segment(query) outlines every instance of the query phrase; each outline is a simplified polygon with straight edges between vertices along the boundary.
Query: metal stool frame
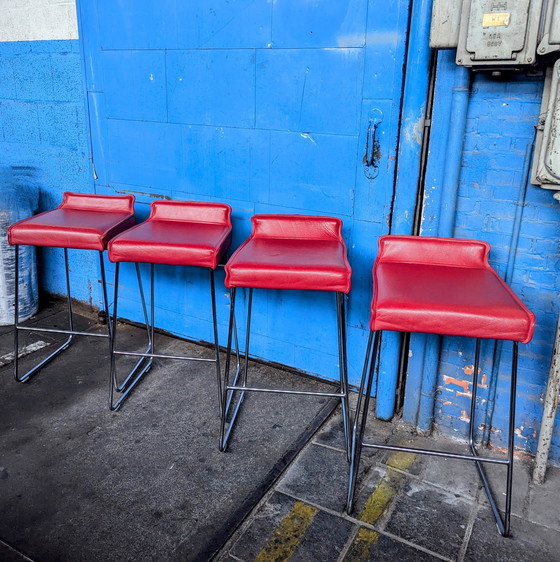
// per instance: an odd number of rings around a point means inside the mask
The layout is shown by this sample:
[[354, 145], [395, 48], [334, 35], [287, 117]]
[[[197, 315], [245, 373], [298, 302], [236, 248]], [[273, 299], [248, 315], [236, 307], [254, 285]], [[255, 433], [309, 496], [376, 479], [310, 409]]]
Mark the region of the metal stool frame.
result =
[[[223, 406], [222, 393], [220, 352], [218, 334], [216, 299], [215, 290], [215, 270], [210, 268], [210, 282], [214, 339], [215, 359], [187, 356], [155, 353], [154, 340], [154, 328], [155, 306], [154, 276], [155, 264], [150, 263], [150, 315], [148, 316], [139, 264], [135, 262], [136, 274], [148, 340], [148, 345], [145, 352], [136, 352], [116, 349], [118, 284], [120, 267], [120, 262], [115, 262], [115, 276], [113, 314], [113, 325], [112, 332], [114, 336], [111, 341], [110, 384], [110, 392], [109, 405], [111, 410], [117, 410], [122, 404], [152, 366], [154, 358], [160, 358], [190, 361], [215, 363], [220, 411]], [[125, 378], [119, 384], [117, 376], [116, 356], [131, 356], [140, 358]], [[239, 369], [239, 351], [237, 346], [238, 365]], [[115, 399], [115, 393], [121, 394]]]
[[[229, 378], [232, 336], [232, 331], [235, 324], [236, 287], [232, 287], [230, 291], [231, 301], [227, 348], [222, 399], [220, 435], [219, 449], [223, 453], [227, 448], [229, 439], [246, 392], [254, 392], [308, 395], [340, 398], [343, 417], [344, 435], [348, 460], [350, 460], [350, 450], [348, 388], [345, 309], [345, 295], [341, 292], [336, 292], [340, 387], [340, 392], [322, 392], [264, 388], [247, 386], [249, 349], [252, 305], [253, 289], [249, 287], [247, 313], [246, 337], [244, 355], [244, 362], [241, 385], [236, 384], [240, 373], [239, 350], [236, 373], [232, 384], [229, 384]], [[236, 392], [240, 392], [234, 409], [230, 413], [232, 401]], [[229, 423], [226, 421], [229, 415]]]
[[[74, 330], [68, 259], [68, 248], [63, 248], [64, 254], [67, 300], [68, 330], [35, 326], [22, 326], [19, 322], [19, 245], [14, 245], [15, 255], [15, 266], [14, 270], [15, 280], [15, 289], [14, 294], [15, 298], [14, 309], [15, 320], [14, 325], [14, 377], [17, 382], [25, 382], [40, 371], [47, 364], [70, 346], [75, 335], [107, 338], [112, 342], [112, 330], [109, 313], [105, 270], [103, 258], [103, 251], [98, 251], [101, 274], [104, 310], [107, 318], [107, 333], [95, 333], [87, 331], [80, 331]], [[19, 331], [69, 334], [67, 340], [48, 356], [23, 375], [19, 376]]]
[[[472, 454], [459, 454], [434, 450], [369, 442], [363, 441], [371, 395], [373, 377], [380, 345], [380, 339], [382, 331], [371, 331], [369, 335], [356, 412], [353, 425], [351, 462], [348, 483], [348, 490], [346, 511], [350, 514], [353, 508], [355, 490], [359, 465], [363, 447], [428, 455], [447, 458], [474, 461], [495, 518], [498, 529], [501, 535], [505, 537], [509, 536], [510, 532], [514, 443], [514, 430], [516, 395], [518, 352], [518, 342], [513, 340], [513, 343], [508, 432], [508, 451], [506, 460], [479, 456], [474, 437], [474, 420], [476, 409], [476, 402], [479, 371], [480, 339], [476, 340], [472, 395], [468, 437], [469, 447]], [[506, 465], [507, 469], [506, 482], [506, 502], [503, 518], [498, 508], [482, 463], [488, 463]]]

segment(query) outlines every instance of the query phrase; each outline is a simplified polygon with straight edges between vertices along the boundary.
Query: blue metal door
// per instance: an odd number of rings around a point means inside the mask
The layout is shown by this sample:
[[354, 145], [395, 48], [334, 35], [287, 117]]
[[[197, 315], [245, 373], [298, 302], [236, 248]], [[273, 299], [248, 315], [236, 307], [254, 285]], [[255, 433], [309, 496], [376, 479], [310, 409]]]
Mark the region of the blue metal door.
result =
[[[388, 232], [396, 196], [395, 182], [409, 6], [408, 0], [206, 0], [194, 2], [175, 0], [97, 0], [79, 2], [80, 27], [86, 68], [95, 186], [98, 193], [135, 193], [139, 217], [144, 218], [153, 198], [190, 199], [228, 202], [233, 208], [235, 248], [250, 232], [249, 217], [256, 213], [295, 213], [339, 216], [343, 221], [353, 274], [349, 306], [349, 351], [351, 383], [358, 383], [368, 330], [372, 264], [376, 254], [378, 236]], [[252, 354], [267, 360], [279, 362], [328, 379], [337, 379], [335, 312], [333, 295], [290, 292], [256, 295]], [[159, 327], [190, 339], [211, 340], [211, 326], [201, 301], [208, 298], [202, 273], [162, 267], [158, 275], [158, 293], [167, 295], [157, 301], [156, 322]], [[140, 319], [133, 276], [123, 276], [123, 315]], [[387, 338], [381, 372], [396, 370], [398, 339]], [[223, 289], [219, 317], [222, 339], [225, 332], [229, 297]], [[394, 400], [394, 387], [387, 390], [390, 405]]]

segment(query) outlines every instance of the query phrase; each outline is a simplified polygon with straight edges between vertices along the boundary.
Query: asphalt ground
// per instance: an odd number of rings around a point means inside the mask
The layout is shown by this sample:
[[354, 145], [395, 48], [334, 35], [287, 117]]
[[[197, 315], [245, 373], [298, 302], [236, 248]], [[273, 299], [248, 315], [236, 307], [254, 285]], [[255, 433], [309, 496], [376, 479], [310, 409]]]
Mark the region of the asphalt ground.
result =
[[[290, 561], [352, 562], [359, 561], [560, 561], [560, 469], [550, 466], [544, 486], [531, 483], [532, 464], [526, 456], [516, 458], [511, 538], [499, 535], [473, 463], [412, 454], [365, 450], [359, 475], [355, 511], [350, 515], [344, 512], [347, 470], [340, 411], [333, 400], [298, 396], [252, 394], [245, 401], [227, 453], [218, 452], [218, 413], [214, 364], [159, 360], [119, 412], [108, 411], [108, 341], [98, 338], [78, 338], [70, 349], [26, 384], [15, 383], [11, 371], [11, 328], [3, 326], [0, 331], [0, 556], [1, 562], [130, 560], [247, 562]], [[466, 452], [465, 443], [437, 433], [423, 439], [402, 424], [369, 420], [368, 437], [394, 444]], [[253, 381], [263, 385], [324, 390], [330, 385], [282, 369], [251, 362]], [[158, 351], [212, 357], [211, 349], [161, 334], [157, 336]], [[26, 363], [35, 362], [55, 345], [56, 336], [32, 336]], [[63, 304], [56, 300], [41, 309], [41, 320], [52, 326], [64, 326]], [[119, 328], [120, 341], [141, 349], [145, 336], [140, 328], [123, 323]], [[490, 465], [487, 470], [499, 504], [503, 504], [504, 468]], [[102, 331], [90, 309], [82, 309], [77, 326]]]
[[[5, 554], [0, 546], [0, 560], [19, 555], [37, 561], [74, 560], [93, 561], [122, 560], [209, 560], [223, 545], [337, 405], [335, 399], [255, 393], [246, 397], [226, 453], [218, 451], [219, 415], [215, 366], [211, 363], [156, 359], [153, 367], [119, 411], [111, 412], [108, 407], [108, 339], [81, 336], [65, 351], [26, 383], [14, 382], [10, 360], [12, 333], [10, 327], [0, 329], [0, 402], [2, 406], [0, 414], [0, 535]], [[252, 384], [332, 391], [331, 385], [263, 364], [251, 363], [250, 372]], [[157, 352], [213, 358], [212, 349], [158, 333], [156, 337]], [[30, 336], [21, 346], [31, 352], [22, 361], [22, 369], [46, 355], [62, 337], [44, 333]], [[140, 350], [145, 344], [145, 332], [137, 327], [121, 323], [118, 331], [121, 347]], [[48, 326], [64, 326], [66, 321], [62, 302], [54, 301], [42, 309], [37, 320]], [[105, 328], [85, 308], [77, 318], [77, 328], [102, 332]], [[130, 358], [120, 358], [119, 365], [123, 371]]]

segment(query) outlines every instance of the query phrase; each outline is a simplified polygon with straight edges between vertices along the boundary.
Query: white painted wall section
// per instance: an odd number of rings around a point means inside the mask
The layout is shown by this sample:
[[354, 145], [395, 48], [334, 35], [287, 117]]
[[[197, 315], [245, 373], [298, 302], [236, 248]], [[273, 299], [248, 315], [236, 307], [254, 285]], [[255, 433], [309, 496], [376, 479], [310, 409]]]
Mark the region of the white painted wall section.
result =
[[78, 38], [78, 32], [75, 0], [0, 0], [0, 42], [47, 40], [70, 40]]

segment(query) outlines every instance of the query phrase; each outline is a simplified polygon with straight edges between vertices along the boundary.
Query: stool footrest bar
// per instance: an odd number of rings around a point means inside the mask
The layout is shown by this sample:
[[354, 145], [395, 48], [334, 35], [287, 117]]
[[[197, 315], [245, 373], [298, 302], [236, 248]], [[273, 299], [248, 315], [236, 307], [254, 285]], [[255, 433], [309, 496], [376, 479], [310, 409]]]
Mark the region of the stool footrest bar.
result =
[[68, 330], [48, 328], [35, 327], [25, 326], [17, 326], [14, 328], [21, 331], [38, 332], [57, 333], [71, 335], [82, 335], [86, 336], [106, 338], [110, 338], [109, 333], [97, 333], [85, 331]]
[[503, 459], [499, 459], [488, 457], [479, 457], [476, 453], [470, 454], [462, 454], [426, 449], [402, 446], [391, 445], [370, 443], [371, 442], [364, 442], [360, 445], [363, 447], [380, 449], [394, 451], [401, 451], [411, 453], [455, 459], [464, 460], [470, 460], [476, 462], [483, 462], [495, 464], [508, 465], [510, 461]]
[[228, 385], [226, 390], [253, 391], [258, 392], [262, 392], [283, 394], [306, 395], [329, 397], [336, 397], [338, 398], [346, 396], [342, 393], [319, 392], [311, 391], [286, 390], [284, 389], [273, 389], [256, 387], [236, 386], [232, 385]]
[[217, 359], [213, 358], [201, 358], [189, 356], [176, 355], [160, 354], [151, 353], [133, 352], [115, 350], [113, 353], [116, 355], [131, 356], [154, 358], [174, 359], [179, 360], [185, 360], [203, 362], [208, 362], [215, 363]]

